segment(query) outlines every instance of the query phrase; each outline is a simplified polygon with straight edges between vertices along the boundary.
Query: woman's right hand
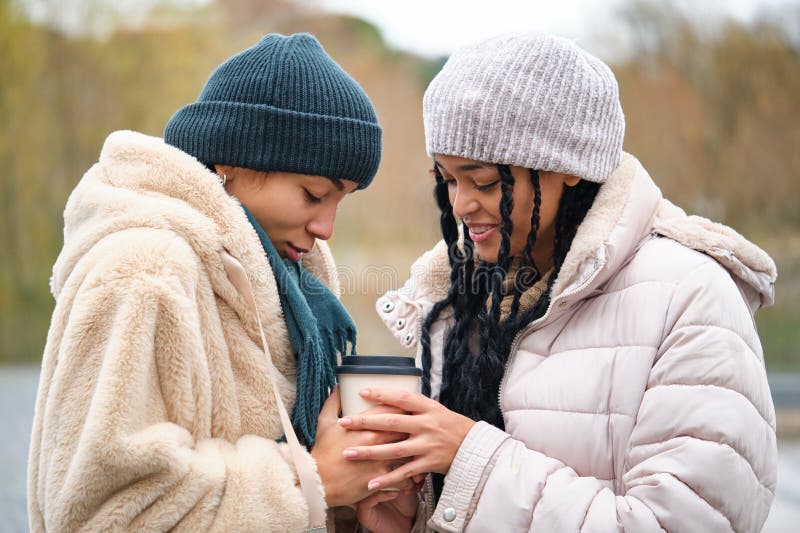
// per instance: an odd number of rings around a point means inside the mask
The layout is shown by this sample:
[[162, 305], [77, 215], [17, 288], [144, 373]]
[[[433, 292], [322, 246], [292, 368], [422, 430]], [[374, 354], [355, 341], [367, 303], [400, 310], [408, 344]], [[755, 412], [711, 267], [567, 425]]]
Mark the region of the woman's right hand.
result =
[[[328, 507], [352, 505], [366, 498], [375, 492], [367, 489], [369, 480], [386, 473], [400, 463], [385, 461], [351, 461], [345, 458], [343, 450], [356, 446], [368, 446], [397, 442], [407, 438], [407, 434], [384, 431], [350, 431], [342, 427], [337, 423], [340, 410], [340, 397], [337, 385], [325, 403], [319, 415], [315, 443], [310, 453], [315, 460], [325, 491]], [[374, 407], [365, 412], [373, 414], [384, 413], [402, 413], [398, 408], [383, 405]], [[414, 484], [410, 479], [399, 488], [405, 489], [409, 488]]]

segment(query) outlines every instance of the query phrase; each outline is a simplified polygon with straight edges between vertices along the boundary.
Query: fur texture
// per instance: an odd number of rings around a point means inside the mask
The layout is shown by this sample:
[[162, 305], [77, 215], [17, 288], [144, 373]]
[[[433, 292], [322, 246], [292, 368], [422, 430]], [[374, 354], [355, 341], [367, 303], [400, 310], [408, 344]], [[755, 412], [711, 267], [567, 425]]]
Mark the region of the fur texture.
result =
[[[236, 201], [228, 196], [213, 173], [195, 159], [153, 137], [124, 131], [109, 135], [99, 159], [72, 193], [65, 211], [64, 247], [55, 265], [51, 283], [56, 305], [44, 354], [31, 443], [28, 479], [29, 512], [31, 531], [198, 530], [228, 531], [303, 530], [307, 525], [307, 506], [296, 484], [296, 475], [284, 444], [276, 443], [282, 432], [260, 343], [256, 316], [228, 279], [220, 255], [225, 250], [242, 263], [250, 278], [280, 382], [280, 393], [290, 413], [295, 396], [294, 361], [282, 316], [275, 281], [256, 234]], [[338, 294], [334, 264], [327, 246], [320, 241], [304, 263]]]

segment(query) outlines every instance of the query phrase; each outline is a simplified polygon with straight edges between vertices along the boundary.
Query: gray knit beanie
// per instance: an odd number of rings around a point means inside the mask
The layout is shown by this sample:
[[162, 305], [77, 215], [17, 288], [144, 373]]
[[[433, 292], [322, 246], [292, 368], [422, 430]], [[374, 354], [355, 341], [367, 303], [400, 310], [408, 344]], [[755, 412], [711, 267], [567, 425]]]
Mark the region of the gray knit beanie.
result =
[[460, 49], [453, 54], [426, 90], [423, 102], [423, 113], [428, 155], [438, 154], [458, 156], [480, 161], [569, 174], [598, 183], [603, 183], [620, 162], [625, 126], [616, 79], [608, 66], [567, 39], [543, 34], [514, 34], [500, 36]]

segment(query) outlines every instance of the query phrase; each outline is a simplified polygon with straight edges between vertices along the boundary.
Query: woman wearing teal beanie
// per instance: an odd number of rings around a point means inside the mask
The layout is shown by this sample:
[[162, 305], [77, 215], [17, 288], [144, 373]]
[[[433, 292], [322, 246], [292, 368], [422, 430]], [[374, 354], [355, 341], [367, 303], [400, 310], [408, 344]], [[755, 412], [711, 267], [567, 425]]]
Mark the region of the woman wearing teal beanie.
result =
[[571, 41], [542, 33], [498, 36], [455, 51], [427, 89], [423, 101], [426, 144], [432, 159], [431, 180], [439, 207], [443, 240], [414, 264], [408, 284], [379, 298], [377, 310], [405, 347], [417, 346], [423, 373], [421, 395], [372, 388], [361, 392], [367, 398], [408, 412], [341, 418], [340, 425], [358, 430], [390, 428], [410, 435], [401, 442], [345, 450], [354, 461], [406, 457], [411, 461], [371, 481], [368, 488], [380, 488], [430, 472], [424, 499], [378, 492], [359, 505], [359, 517], [376, 532], [422, 531], [573, 532], [757, 532], [765, 522], [775, 493], [777, 461], [775, 415], [753, 313], [773, 302], [776, 268], [768, 254], [731, 229], [685, 212], [666, 200], [639, 160], [622, 150], [625, 125], [616, 79], [608, 66]]
[[42, 365], [30, 453], [28, 481], [29, 514], [31, 531], [96, 531], [131, 530], [297, 531], [325, 525], [326, 507], [351, 504], [368, 495], [367, 480], [390, 469], [382, 460], [363, 466], [346, 465], [342, 450], [348, 446], [392, 440], [397, 434], [349, 433], [335, 423], [339, 408], [333, 373], [337, 358], [355, 347], [355, 324], [337, 299], [339, 289], [334, 262], [325, 241], [332, 235], [337, 205], [350, 193], [368, 187], [378, 168], [381, 150], [381, 129], [366, 93], [327, 54], [311, 34], [270, 35], [219, 65], [195, 102], [177, 111], [167, 124], [163, 140], [126, 130], [110, 134], [97, 161], [72, 192], [65, 210], [64, 246], [53, 269], [52, 288], [56, 303]]

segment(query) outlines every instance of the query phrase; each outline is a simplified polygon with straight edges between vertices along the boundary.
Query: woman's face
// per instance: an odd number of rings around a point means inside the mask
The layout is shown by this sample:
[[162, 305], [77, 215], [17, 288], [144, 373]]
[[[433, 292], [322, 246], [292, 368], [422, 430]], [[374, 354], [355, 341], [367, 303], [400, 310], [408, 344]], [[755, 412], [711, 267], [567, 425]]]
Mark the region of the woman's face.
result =
[[[475, 251], [481, 259], [497, 263], [501, 241], [502, 217], [500, 213], [501, 189], [501, 179], [497, 165], [449, 155], [434, 155], [434, 164], [438, 166], [448, 188], [450, 202], [455, 215], [463, 221], [469, 229], [469, 234], [475, 245]], [[573, 186], [579, 182], [577, 177], [554, 172], [538, 171], [541, 190], [540, 220], [536, 243], [532, 255], [539, 269], [549, 269], [552, 265], [555, 234], [555, 220], [564, 185]], [[531, 180], [529, 170], [523, 167], [509, 166], [515, 181], [513, 189], [513, 207], [510, 218], [514, 226], [510, 238], [510, 257], [516, 256], [523, 251], [530, 231], [535, 192]]]
[[219, 175], [226, 174], [226, 191], [238, 199], [253, 215], [267, 234], [280, 256], [296, 262], [313, 247], [316, 239], [328, 240], [332, 235], [337, 208], [346, 195], [356, 190], [358, 184], [349, 180], [341, 180], [318, 176], [275, 171], [263, 172], [237, 167], [217, 165]]

